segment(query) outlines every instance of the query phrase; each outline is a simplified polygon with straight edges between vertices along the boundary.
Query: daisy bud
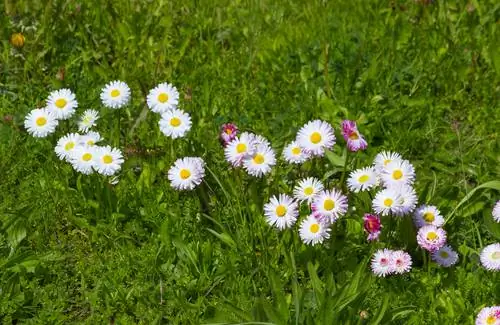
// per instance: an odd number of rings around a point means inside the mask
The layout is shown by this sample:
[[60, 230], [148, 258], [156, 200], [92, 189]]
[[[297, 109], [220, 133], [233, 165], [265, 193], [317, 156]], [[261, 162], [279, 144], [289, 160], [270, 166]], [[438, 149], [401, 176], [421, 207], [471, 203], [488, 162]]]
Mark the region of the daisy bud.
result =
[[219, 139], [221, 143], [224, 147], [226, 147], [228, 143], [235, 139], [238, 134], [239, 130], [237, 126], [235, 124], [231, 123], [226, 123], [221, 126], [221, 127], [219, 135]]
[[341, 124], [343, 136], [347, 143], [347, 147], [350, 151], [355, 152], [361, 150], [365, 150], [367, 147], [367, 143], [363, 136], [359, 132], [355, 121], [345, 120]]
[[366, 238], [370, 241], [378, 239], [380, 235], [382, 226], [381, 223], [380, 219], [377, 215], [371, 214], [365, 214], [363, 218], [364, 222], [364, 228], [367, 233], [368, 233], [368, 238]]

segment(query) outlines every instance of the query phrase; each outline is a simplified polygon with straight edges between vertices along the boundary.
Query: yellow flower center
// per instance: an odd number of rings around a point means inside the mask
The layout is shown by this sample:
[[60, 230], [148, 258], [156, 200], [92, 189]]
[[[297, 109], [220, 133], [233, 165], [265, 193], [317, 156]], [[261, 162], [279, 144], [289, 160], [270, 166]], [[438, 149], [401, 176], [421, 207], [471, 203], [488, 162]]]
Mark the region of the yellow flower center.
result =
[[308, 196], [312, 195], [314, 191], [313, 187], [308, 187], [304, 189], [304, 194]]
[[181, 120], [179, 118], [175, 117], [173, 117], [170, 121], [170, 125], [174, 127], [178, 127], [181, 123]]
[[492, 325], [493, 323], [494, 325], [496, 321], [496, 317], [493, 315], [489, 315], [487, 319], [486, 320], [486, 324]]
[[440, 251], [440, 256], [443, 258], [448, 258], [449, 256], [449, 255], [446, 251], [442, 251], [441, 253]]
[[386, 166], [392, 161], [390, 159], [386, 159], [385, 161], [384, 159], [384, 166]]
[[75, 143], [71, 141], [71, 142], [66, 143], [65, 147], [64, 147], [66, 151], [68, 151], [74, 148], [75, 144]]
[[403, 174], [401, 170], [396, 170], [392, 173], [393, 179], [398, 180], [402, 178], [403, 176]]
[[433, 232], [429, 232], [426, 237], [427, 237], [427, 240], [434, 240], [438, 238], [438, 237], [437, 233]]
[[358, 178], [359, 183], [364, 183], [369, 180], [369, 176], [367, 175], [363, 175]]
[[47, 123], [47, 119], [44, 117], [38, 117], [36, 120], [36, 122], [37, 126], [41, 126], [39, 127], [43, 126]]
[[349, 137], [350, 140], [358, 140], [359, 138], [359, 136], [357, 132], [354, 132], [350, 134]]
[[292, 154], [295, 155], [299, 155], [301, 153], [301, 149], [298, 147], [294, 147], [292, 150]]
[[498, 251], [494, 252], [493, 252], [491, 256], [493, 260], [494, 259], [495, 260], [500, 259], [500, 252]]
[[120, 91], [117, 89], [113, 89], [110, 94], [111, 96], [111, 97], [115, 98], [119, 96], [120, 95]]
[[85, 153], [84, 155], [83, 153], [82, 160], [88, 162], [86, 161], [90, 161], [92, 158], [92, 154], [88, 153]]
[[265, 160], [263, 155], [261, 154], [256, 154], [253, 159], [253, 160], [256, 164], [260, 164], [264, 163], [264, 159]]
[[228, 127], [225, 131], [225, 133], [229, 135], [232, 134], [232, 130], [229, 128]]
[[386, 198], [383, 203], [385, 203], [383, 204], [387, 207], [391, 207], [393, 203], [393, 200], [390, 198]]
[[318, 144], [322, 139], [322, 137], [320, 133], [319, 132], [316, 132], [312, 133], [310, 137], [310, 141], [314, 144]]
[[168, 94], [164, 93], [160, 93], [158, 96], [158, 101], [162, 103], [163, 103], [167, 102], [169, 98]]
[[236, 146], [236, 150], [238, 154], [246, 152], [247, 148], [246, 144], [242, 143], [240, 143]]
[[187, 169], [181, 169], [180, 173], [180, 177], [184, 180], [185, 180], [191, 176], [191, 172]]
[[317, 233], [319, 231], [320, 227], [319, 225], [315, 223], [316, 224], [312, 224], [310, 227], [310, 232], [313, 233]]
[[334, 201], [330, 199], [326, 199], [324, 202], [324, 209], [328, 211], [330, 211], [335, 208], [335, 203]]
[[278, 217], [282, 217], [286, 214], [287, 210], [286, 207], [282, 205], [278, 205], [276, 208], [276, 214]]
[[55, 105], [60, 109], [62, 109], [66, 106], [67, 102], [64, 98], [60, 98], [55, 101]]
[[105, 164], [109, 164], [113, 162], [113, 159], [111, 155], [104, 155], [102, 159]]
[[87, 145], [92, 146], [96, 143], [92, 140], [88, 140], [87, 143]]
[[431, 212], [426, 212], [425, 214], [424, 212], [423, 219], [428, 223], [430, 223], [434, 221], [435, 219], [435, 217], [433, 213]]

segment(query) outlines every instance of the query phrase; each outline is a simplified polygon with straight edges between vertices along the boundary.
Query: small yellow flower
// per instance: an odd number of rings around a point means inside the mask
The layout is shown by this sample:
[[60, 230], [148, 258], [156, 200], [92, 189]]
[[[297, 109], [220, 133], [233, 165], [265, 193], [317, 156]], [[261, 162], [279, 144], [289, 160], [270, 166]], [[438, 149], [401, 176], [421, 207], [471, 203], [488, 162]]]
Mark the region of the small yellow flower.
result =
[[21, 48], [24, 46], [25, 38], [23, 34], [21, 33], [13, 33], [11, 36], [10, 41], [13, 46], [17, 48]]

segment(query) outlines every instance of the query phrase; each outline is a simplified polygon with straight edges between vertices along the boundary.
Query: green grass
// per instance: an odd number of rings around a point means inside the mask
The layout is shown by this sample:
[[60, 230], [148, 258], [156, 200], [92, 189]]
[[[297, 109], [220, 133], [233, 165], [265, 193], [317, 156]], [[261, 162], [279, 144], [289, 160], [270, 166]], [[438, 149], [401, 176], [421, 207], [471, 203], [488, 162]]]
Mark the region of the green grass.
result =
[[[436, 1], [429, 6], [411, 1], [352, 0], [348, 1], [133, 1], [48, 1], [6, 0], [0, 4], [0, 319], [5, 323], [48, 324], [86, 323], [91, 324], [188, 324], [195, 323], [302, 324], [471, 324], [480, 308], [500, 304], [500, 273], [488, 272], [479, 265], [478, 254], [483, 246], [500, 241], [500, 226], [491, 222], [491, 207], [499, 199], [500, 55], [499, 6], [496, 1]], [[344, 118], [356, 120], [370, 147], [349, 161], [348, 170], [370, 164], [375, 154], [384, 149], [399, 151], [416, 166], [419, 201], [436, 204], [445, 215], [453, 216], [446, 225], [450, 244], [460, 252], [459, 265], [448, 270], [431, 263], [415, 244], [415, 233], [408, 220], [395, 223], [379, 244], [367, 244], [363, 233], [360, 208], [335, 225], [331, 239], [323, 246], [308, 247], [300, 243], [296, 229], [278, 233], [265, 223], [262, 206], [274, 193], [289, 192], [300, 175], [315, 175], [331, 186], [341, 187], [344, 143], [337, 127]], [[58, 138], [76, 127], [75, 122], [64, 122], [54, 135], [41, 139], [30, 137], [23, 128], [24, 115], [42, 105], [50, 90], [68, 86], [77, 94], [80, 113], [85, 107], [101, 110], [97, 129], [111, 145], [118, 146], [127, 154], [118, 185], [112, 186], [105, 177], [80, 175], [56, 157], [53, 148]], [[266, 135], [278, 153], [304, 123], [313, 118], [325, 119], [337, 128], [334, 159], [321, 159], [297, 169], [280, 161], [270, 176], [258, 180], [228, 168], [216, 135], [221, 122], [234, 121], [241, 129]], [[158, 117], [145, 107], [146, 92], [163, 80], [174, 83], [181, 91], [181, 106], [193, 116], [193, 127], [187, 137], [173, 141], [162, 135], [157, 127]], [[209, 169], [199, 190], [183, 194], [172, 190], [165, 174], [177, 158], [189, 155], [203, 156]], [[407, 275], [382, 279], [373, 277], [366, 264], [376, 247], [405, 248], [413, 255], [414, 269]], [[127, 82], [132, 90], [132, 103], [120, 112], [102, 108], [99, 98], [100, 88], [116, 78]], [[13, 32], [24, 32], [25, 46], [17, 50], [8, 41]], [[349, 199], [359, 207], [367, 203], [351, 194]], [[497, 180], [485, 187], [472, 192], [478, 185]], [[358, 316], [366, 310], [367, 320]]]

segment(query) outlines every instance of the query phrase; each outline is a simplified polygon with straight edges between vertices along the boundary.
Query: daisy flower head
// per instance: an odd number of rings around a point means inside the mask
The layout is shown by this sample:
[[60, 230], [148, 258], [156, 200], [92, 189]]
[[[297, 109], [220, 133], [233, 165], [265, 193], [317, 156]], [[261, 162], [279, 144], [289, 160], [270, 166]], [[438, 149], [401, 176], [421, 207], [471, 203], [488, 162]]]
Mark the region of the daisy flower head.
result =
[[500, 243], [495, 243], [487, 246], [482, 249], [480, 256], [480, 260], [483, 267], [490, 271], [499, 271], [500, 269]]
[[173, 85], [166, 83], [161, 83], [149, 92], [147, 98], [147, 102], [148, 106], [153, 112], [160, 113], [164, 113], [168, 111], [177, 107], [179, 99], [179, 93], [177, 89]]
[[326, 149], [331, 149], [335, 143], [336, 140], [333, 127], [329, 123], [319, 120], [315, 120], [307, 123], [300, 129], [297, 135], [297, 140], [296, 140], [300, 147], [308, 153], [314, 156], [323, 156]]
[[417, 237], [417, 241], [420, 247], [428, 251], [433, 252], [439, 249], [445, 245], [447, 237], [444, 229], [431, 225], [427, 225], [422, 227], [418, 230]]
[[385, 166], [381, 173], [381, 178], [383, 182], [386, 187], [391, 186], [404, 184], [409, 185], [413, 184], [415, 177], [415, 173], [413, 165], [409, 161], [405, 160], [397, 160], [389, 163]]
[[221, 127], [219, 135], [219, 139], [221, 143], [224, 147], [230, 142], [235, 139], [238, 134], [239, 130], [235, 123], [226, 123], [221, 126]]
[[500, 223], [500, 200], [498, 200], [495, 205], [492, 212], [493, 219], [497, 222]]
[[399, 192], [400, 196], [400, 206], [399, 210], [394, 215], [402, 216], [406, 215], [414, 211], [418, 200], [416, 192], [412, 186], [403, 184], [394, 188]]
[[254, 141], [254, 137], [247, 132], [243, 132], [241, 135], [230, 141], [224, 149], [225, 159], [235, 167], [239, 167], [242, 166], [243, 161], [245, 158], [253, 156], [256, 146]]
[[162, 114], [159, 123], [159, 127], [161, 131], [165, 136], [170, 137], [174, 139], [184, 137], [191, 128], [191, 119], [189, 114], [179, 109], [172, 109]]
[[365, 214], [363, 218], [365, 231], [369, 234], [367, 240], [370, 241], [378, 239], [381, 233], [381, 229], [382, 227], [380, 217], [376, 215], [372, 214]]
[[78, 123], [78, 127], [79, 131], [83, 132], [87, 132], [91, 128], [96, 125], [96, 122], [99, 117], [99, 115], [98, 111], [91, 109], [87, 109], [89, 110], [85, 110], [80, 119]]
[[313, 213], [318, 219], [326, 224], [331, 224], [335, 222], [338, 218], [344, 215], [347, 211], [348, 206], [347, 201], [347, 197], [338, 190], [334, 189], [332, 190], [325, 190], [319, 193], [313, 200], [311, 206]]
[[393, 252], [387, 249], [381, 249], [376, 252], [372, 258], [371, 263], [371, 267], [372, 271], [376, 276], [380, 277], [384, 277], [393, 273], [394, 273]]
[[330, 227], [321, 222], [315, 217], [312, 215], [310, 215], [300, 223], [299, 235], [303, 243], [314, 246], [314, 245], [323, 243], [324, 240], [330, 238]]
[[47, 100], [47, 107], [49, 111], [53, 114], [56, 119], [60, 120], [64, 120], [68, 119], [75, 113], [75, 109], [79, 106], [75, 95], [71, 90], [67, 89], [61, 89], [51, 92]]
[[378, 177], [373, 167], [366, 167], [364, 168], [358, 169], [351, 172], [347, 181], [347, 184], [350, 191], [357, 193], [363, 191], [368, 190], [378, 185]]
[[196, 157], [186, 157], [177, 159], [173, 165], [168, 172], [168, 178], [171, 183], [172, 187], [177, 190], [192, 190], [201, 183], [205, 174], [205, 165], [204, 161], [200, 158]]
[[401, 274], [409, 272], [411, 270], [412, 262], [411, 256], [406, 252], [401, 250], [400, 250], [392, 252], [393, 269], [396, 274]]
[[126, 105], [130, 101], [131, 95], [131, 91], [128, 85], [124, 82], [116, 80], [118, 81], [113, 81], [107, 84], [102, 90], [100, 96], [102, 102], [104, 106], [113, 109], [118, 109]]
[[59, 159], [63, 160], [70, 160], [71, 155], [73, 151], [77, 146], [79, 144], [80, 140], [79, 141], [80, 135], [77, 133], [69, 133], [59, 139], [55, 147], [55, 152]]
[[92, 146], [94, 146], [97, 142], [101, 141], [101, 137], [99, 133], [94, 131], [91, 131], [81, 136], [80, 135], [79, 140], [81, 145]]
[[477, 316], [475, 324], [478, 325], [500, 325], [500, 306], [494, 306], [490, 307], [486, 307], [481, 310]]
[[69, 160], [75, 170], [83, 174], [88, 175], [93, 173], [93, 169], [95, 166], [95, 162], [96, 148], [91, 146], [77, 145], [71, 153]]
[[441, 266], [445, 267], [449, 267], [456, 264], [458, 261], [458, 253], [452, 249], [449, 245], [446, 245], [431, 253], [432, 258], [435, 262]]
[[299, 164], [304, 163], [308, 158], [309, 160], [310, 155], [303, 150], [298, 144], [298, 143], [294, 141], [285, 146], [285, 147], [283, 151], [283, 156], [286, 162], [287, 162], [291, 164]]
[[421, 205], [415, 210], [413, 218], [416, 226], [420, 228], [426, 225], [433, 225], [437, 227], [441, 227], [444, 223], [444, 219], [437, 208], [437, 207], [430, 205]]
[[375, 169], [380, 173], [388, 164], [394, 161], [398, 161], [402, 160], [401, 154], [397, 153], [388, 151], [383, 151], [376, 155], [374, 162]]
[[350, 151], [355, 152], [359, 150], [365, 150], [367, 147], [367, 143], [363, 136], [359, 132], [355, 121], [348, 120], [344, 120], [341, 125], [342, 129], [342, 133], [344, 138], [347, 143], [347, 147]]
[[269, 173], [276, 162], [275, 154], [271, 147], [264, 144], [257, 145], [253, 155], [243, 160], [243, 166], [247, 172], [249, 174], [256, 177], [260, 177], [264, 175]]
[[285, 194], [280, 194], [278, 197], [274, 196], [270, 199], [270, 202], [264, 205], [264, 214], [269, 225], [273, 226], [281, 230], [292, 227], [294, 225], [299, 214], [298, 208], [298, 204], [289, 196]]
[[373, 209], [377, 214], [384, 216], [391, 214], [389, 213], [395, 214], [399, 214], [401, 207], [401, 196], [398, 190], [394, 188], [388, 188], [380, 191], [376, 194], [374, 198], [372, 203]]
[[47, 109], [43, 108], [41, 109], [33, 109], [25, 118], [24, 125], [29, 134], [35, 137], [45, 137], [55, 131], [58, 121], [52, 113]]
[[119, 149], [110, 147], [109, 146], [102, 147], [96, 148], [94, 156], [94, 169], [100, 174], [108, 176], [111, 176], [121, 169], [121, 166], [124, 161], [122, 153]]
[[300, 180], [293, 190], [294, 197], [301, 202], [306, 201], [310, 204], [314, 198], [325, 188], [319, 179], [311, 177], [304, 179]]

